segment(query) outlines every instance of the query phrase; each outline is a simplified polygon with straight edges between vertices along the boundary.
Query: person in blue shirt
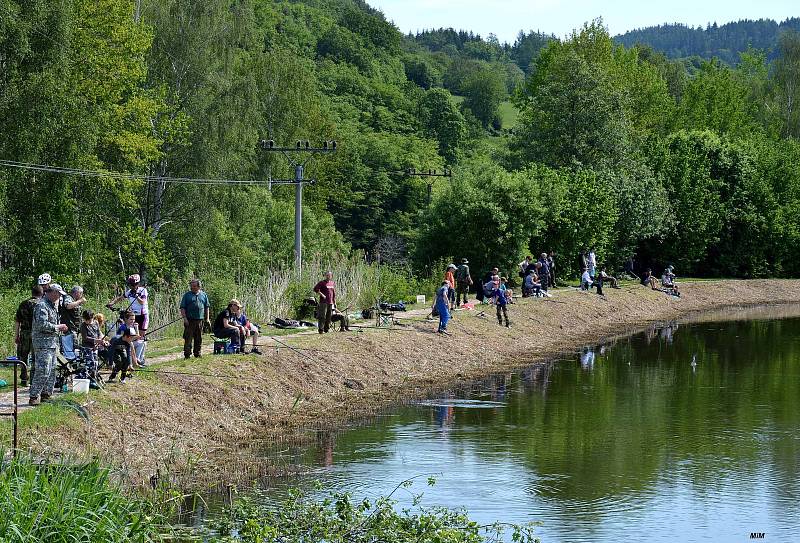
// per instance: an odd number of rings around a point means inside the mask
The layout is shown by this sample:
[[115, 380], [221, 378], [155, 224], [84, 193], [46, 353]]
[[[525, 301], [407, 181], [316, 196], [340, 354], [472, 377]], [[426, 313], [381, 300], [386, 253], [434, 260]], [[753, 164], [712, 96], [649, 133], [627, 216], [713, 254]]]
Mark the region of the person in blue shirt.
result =
[[202, 289], [200, 280], [194, 279], [189, 282], [190, 289], [182, 298], [179, 306], [184, 325], [184, 358], [188, 359], [193, 353], [196, 358], [201, 357], [202, 336], [204, 323], [211, 329], [210, 317], [210, 303], [207, 295]]
[[501, 289], [501, 285], [497, 285], [495, 289], [492, 293], [492, 297], [494, 298], [497, 312], [497, 316], [499, 325], [503, 326], [503, 318], [505, 318], [505, 326], [509, 327], [510, 325], [507, 312], [507, 308], [508, 300], [505, 294], [505, 290]]
[[447, 324], [450, 318], [448, 299], [448, 293], [451, 286], [448, 281], [443, 281], [436, 293], [435, 307], [439, 315], [439, 322], [438, 333], [442, 334], [446, 334]]

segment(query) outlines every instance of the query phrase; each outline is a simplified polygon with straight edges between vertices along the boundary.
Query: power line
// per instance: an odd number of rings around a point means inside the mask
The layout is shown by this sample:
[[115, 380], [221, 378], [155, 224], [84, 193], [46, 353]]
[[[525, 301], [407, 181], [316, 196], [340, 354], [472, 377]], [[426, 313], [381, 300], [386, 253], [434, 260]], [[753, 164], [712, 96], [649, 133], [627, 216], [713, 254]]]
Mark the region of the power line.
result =
[[44, 172], [85, 177], [102, 177], [122, 180], [163, 182], [174, 184], [234, 185], [258, 185], [269, 186], [273, 184], [281, 184], [282, 180], [242, 180], [207, 178], [198, 178], [159, 176], [132, 174], [119, 172], [70, 168], [5, 160], [0, 160], [0, 167], [12, 168], [33, 171]]

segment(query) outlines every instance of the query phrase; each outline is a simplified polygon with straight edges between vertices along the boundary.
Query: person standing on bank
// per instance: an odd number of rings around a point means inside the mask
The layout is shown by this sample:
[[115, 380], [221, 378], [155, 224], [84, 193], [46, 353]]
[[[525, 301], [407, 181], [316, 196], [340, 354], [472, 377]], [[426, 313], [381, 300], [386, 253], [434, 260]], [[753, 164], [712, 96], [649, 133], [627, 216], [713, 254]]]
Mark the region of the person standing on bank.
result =
[[336, 300], [336, 294], [335, 283], [333, 280], [333, 273], [330, 271], [326, 271], [323, 279], [314, 286], [313, 291], [319, 295], [319, 300], [317, 309], [318, 327], [319, 334], [326, 333], [330, 331], [333, 310]]
[[455, 278], [455, 273], [457, 269], [456, 264], [449, 264], [445, 273], [444, 280], [448, 282], [449, 288], [447, 297], [449, 301], [449, 307], [450, 311], [453, 311], [455, 307], [455, 287], [456, 283]]
[[184, 328], [183, 338], [184, 340], [184, 358], [188, 359], [193, 353], [196, 358], [200, 358], [202, 342], [203, 325], [207, 322], [210, 329], [210, 303], [207, 294], [201, 290], [201, 283], [199, 279], [194, 279], [189, 282], [190, 291], [186, 292], [182, 298], [180, 304], [180, 310], [183, 318]]
[[31, 337], [34, 311], [36, 305], [41, 299], [43, 295], [43, 290], [41, 286], [35, 285], [31, 291], [31, 297], [20, 304], [16, 312], [14, 325], [16, 350], [17, 358], [22, 362], [20, 378], [22, 387], [27, 386], [28, 382], [28, 360], [29, 356], [32, 352], [32, 341]]
[[58, 300], [66, 294], [59, 284], [51, 283], [45, 292], [45, 296], [37, 304], [34, 309], [32, 329], [32, 345], [34, 350], [35, 370], [29, 393], [29, 405], [38, 405], [41, 401], [48, 400], [53, 392], [56, 376], [55, 367], [59, 344], [60, 334], [68, 330], [67, 324], [59, 324]]
[[444, 280], [441, 285], [437, 290], [436, 294], [435, 307], [439, 315], [439, 320], [438, 333], [443, 334], [447, 334], [447, 324], [450, 318], [450, 315], [448, 305], [448, 294], [452, 287], [448, 280]]
[[149, 325], [149, 315], [148, 292], [146, 288], [141, 285], [141, 278], [139, 274], [132, 274], [127, 279], [127, 288], [122, 295], [115, 297], [106, 307], [112, 306], [123, 299], [127, 299], [129, 303], [128, 309], [133, 313], [141, 335], [145, 335]]
[[549, 286], [553, 288], [557, 288], [555, 274], [556, 266], [554, 258], [555, 258], [555, 253], [551, 250], [547, 258], [547, 261], [549, 269]]
[[537, 272], [540, 278], [541, 285], [541, 289], [546, 293], [550, 284], [550, 270], [549, 268], [548, 257], [546, 253], [541, 253], [539, 261], [541, 264], [541, 268]]
[[469, 262], [467, 258], [462, 258], [461, 264], [457, 269], [455, 275], [455, 279], [457, 283], [456, 288], [456, 307], [460, 307], [462, 304], [461, 300], [463, 294], [463, 303], [468, 303], [468, 296], [470, 287], [473, 283], [470, 272], [469, 266]]
[[64, 357], [71, 362], [77, 358], [78, 335], [81, 323], [81, 307], [87, 301], [84, 295], [84, 290], [80, 285], [76, 285], [71, 288], [70, 294], [64, 294], [58, 307], [60, 315], [60, 322], [68, 327], [68, 333], [61, 335], [61, 341]]

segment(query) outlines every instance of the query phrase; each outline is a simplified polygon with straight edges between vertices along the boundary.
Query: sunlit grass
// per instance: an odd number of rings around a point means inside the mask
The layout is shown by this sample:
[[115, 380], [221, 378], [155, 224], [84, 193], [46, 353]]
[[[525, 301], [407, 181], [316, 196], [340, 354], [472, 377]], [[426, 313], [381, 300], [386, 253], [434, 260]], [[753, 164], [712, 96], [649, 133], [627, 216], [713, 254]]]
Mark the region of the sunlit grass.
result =
[[152, 515], [145, 502], [127, 496], [111, 479], [109, 471], [95, 462], [77, 465], [40, 463], [24, 456], [0, 467], [0, 529], [0, 540], [4, 542], [46, 542], [50, 543], [83, 542], [91, 543], [124, 542], [146, 542], [155, 540], [157, 516]]

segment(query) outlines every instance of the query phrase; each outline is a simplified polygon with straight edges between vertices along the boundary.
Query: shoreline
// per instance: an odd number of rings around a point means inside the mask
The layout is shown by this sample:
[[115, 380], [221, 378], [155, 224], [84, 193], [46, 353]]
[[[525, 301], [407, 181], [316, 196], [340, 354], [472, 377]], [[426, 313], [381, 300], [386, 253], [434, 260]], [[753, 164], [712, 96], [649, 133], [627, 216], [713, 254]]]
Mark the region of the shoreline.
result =
[[21, 447], [37, 455], [63, 455], [74, 458], [98, 458], [118, 470], [123, 481], [131, 487], [144, 487], [156, 472], [180, 489], [199, 488], [261, 476], [291, 473], [292, 466], [277, 466], [259, 457], [266, 448], [306, 442], [318, 430], [335, 430], [356, 421], [363, 421], [397, 405], [493, 374], [545, 363], [580, 348], [636, 333], [654, 322], [700, 319], [723, 309], [800, 304], [800, 280], [725, 281], [682, 283], [682, 298], [677, 299], [641, 286], [627, 285], [618, 290], [609, 288], [605, 297], [568, 288], [557, 289], [550, 299], [521, 299], [509, 307], [510, 329], [498, 326], [491, 306], [476, 306], [475, 311], [458, 311], [449, 328], [451, 337], [435, 334], [436, 322], [412, 318], [396, 331], [362, 330], [357, 332], [284, 336], [280, 339], [294, 348], [264, 349], [264, 356], [206, 356], [198, 360], [162, 362], [125, 385], [109, 385], [103, 393], [91, 392], [86, 421], [67, 407], [55, 424], [21, 427]]

